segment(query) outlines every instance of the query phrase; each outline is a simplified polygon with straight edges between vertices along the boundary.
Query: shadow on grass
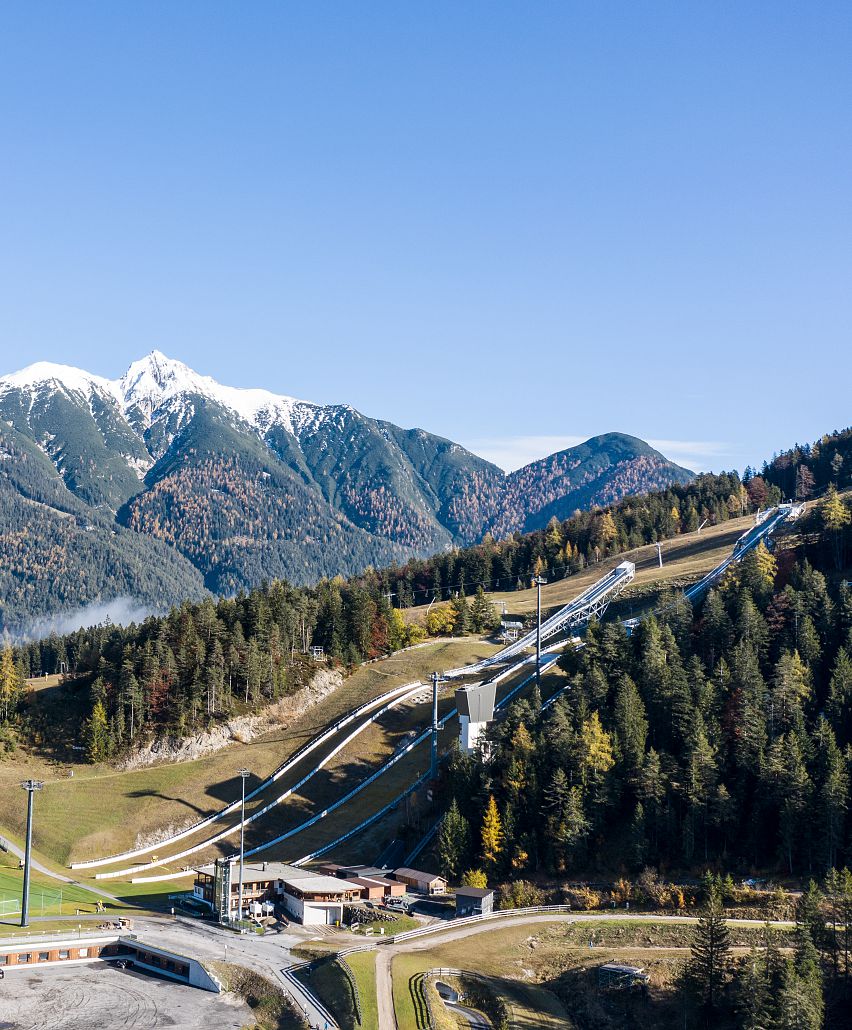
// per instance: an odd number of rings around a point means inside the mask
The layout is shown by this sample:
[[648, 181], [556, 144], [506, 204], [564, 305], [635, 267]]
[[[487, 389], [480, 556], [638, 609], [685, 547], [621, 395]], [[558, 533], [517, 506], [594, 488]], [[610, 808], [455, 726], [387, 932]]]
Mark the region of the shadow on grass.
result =
[[202, 808], [183, 798], [179, 797], [170, 796], [160, 791], [151, 789], [145, 790], [130, 791], [125, 795], [129, 798], [138, 799], [148, 797], [158, 798], [164, 801], [169, 801], [181, 804], [203, 817], [208, 814], [207, 810]]
[[425, 977], [423, 973], [416, 973], [409, 978], [409, 991], [418, 1028], [428, 1028], [431, 1024], [428, 1005], [426, 1000], [425, 989]]

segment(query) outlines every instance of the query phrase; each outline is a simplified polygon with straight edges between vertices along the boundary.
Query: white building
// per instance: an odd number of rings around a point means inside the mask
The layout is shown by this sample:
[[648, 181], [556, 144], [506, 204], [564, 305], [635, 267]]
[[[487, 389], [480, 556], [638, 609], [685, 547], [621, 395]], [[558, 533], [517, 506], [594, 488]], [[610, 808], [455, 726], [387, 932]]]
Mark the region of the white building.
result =
[[489, 721], [493, 719], [496, 700], [496, 684], [487, 684], [457, 688], [455, 695], [460, 724], [460, 748], [468, 754], [475, 749]]

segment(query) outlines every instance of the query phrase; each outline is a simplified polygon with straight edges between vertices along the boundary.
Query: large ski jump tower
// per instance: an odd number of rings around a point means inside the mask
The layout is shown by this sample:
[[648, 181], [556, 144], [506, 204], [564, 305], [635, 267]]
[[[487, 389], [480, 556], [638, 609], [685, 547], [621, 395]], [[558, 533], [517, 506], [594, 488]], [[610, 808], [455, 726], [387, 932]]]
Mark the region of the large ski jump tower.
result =
[[460, 723], [460, 746], [464, 752], [469, 753], [474, 750], [488, 722], [493, 720], [496, 700], [496, 683], [485, 683], [479, 685], [462, 687], [456, 690], [455, 697]]

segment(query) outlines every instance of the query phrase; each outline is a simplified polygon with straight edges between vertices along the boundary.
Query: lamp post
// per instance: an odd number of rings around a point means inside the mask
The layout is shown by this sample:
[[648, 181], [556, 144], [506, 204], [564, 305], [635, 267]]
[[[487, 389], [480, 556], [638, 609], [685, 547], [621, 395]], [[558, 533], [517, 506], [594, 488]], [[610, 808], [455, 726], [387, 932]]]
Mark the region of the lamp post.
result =
[[540, 576], [536, 576], [533, 581], [537, 589], [537, 624], [536, 647], [536, 687], [540, 689], [541, 640], [541, 586], [546, 584], [547, 580]]
[[432, 706], [432, 725], [431, 748], [431, 779], [435, 780], [437, 776], [438, 754], [438, 685], [446, 682], [446, 678], [442, 676], [437, 672], [433, 672], [431, 676], [433, 689]]
[[21, 783], [21, 787], [28, 792], [27, 821], [22, 902], [21, 927], [27, 927], [29, 922], [29, 905], [30, 883], [33, 806], [35, 792], [41, 790], [44, 785], [42, 781], [30, 779]]
[[246, 779], [250, 774], [249, 770], [242, 768], [237, 772], [241, 779], [242, 792], [241, 807], [240, 846], [239, 889], [239, 897], [238, 920], [241, 924], [242, 919], [243, 905], [243, 886], [244, 864], [244, 837], [245, 815], [245, 783]]

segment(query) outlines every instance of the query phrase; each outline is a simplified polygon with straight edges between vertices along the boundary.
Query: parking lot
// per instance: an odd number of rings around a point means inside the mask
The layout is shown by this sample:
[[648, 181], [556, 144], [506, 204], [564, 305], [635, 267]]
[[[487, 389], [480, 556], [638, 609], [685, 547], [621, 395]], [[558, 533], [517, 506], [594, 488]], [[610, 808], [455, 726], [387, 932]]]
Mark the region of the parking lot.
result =
[[244, 1003], [187, 986], [99, 963], [8, 972], [0, 984], [0, 1030], [103, 1030], [111, 1028], [190, 1030], [239, 1028], [253, 1023], [250, 1008]]

